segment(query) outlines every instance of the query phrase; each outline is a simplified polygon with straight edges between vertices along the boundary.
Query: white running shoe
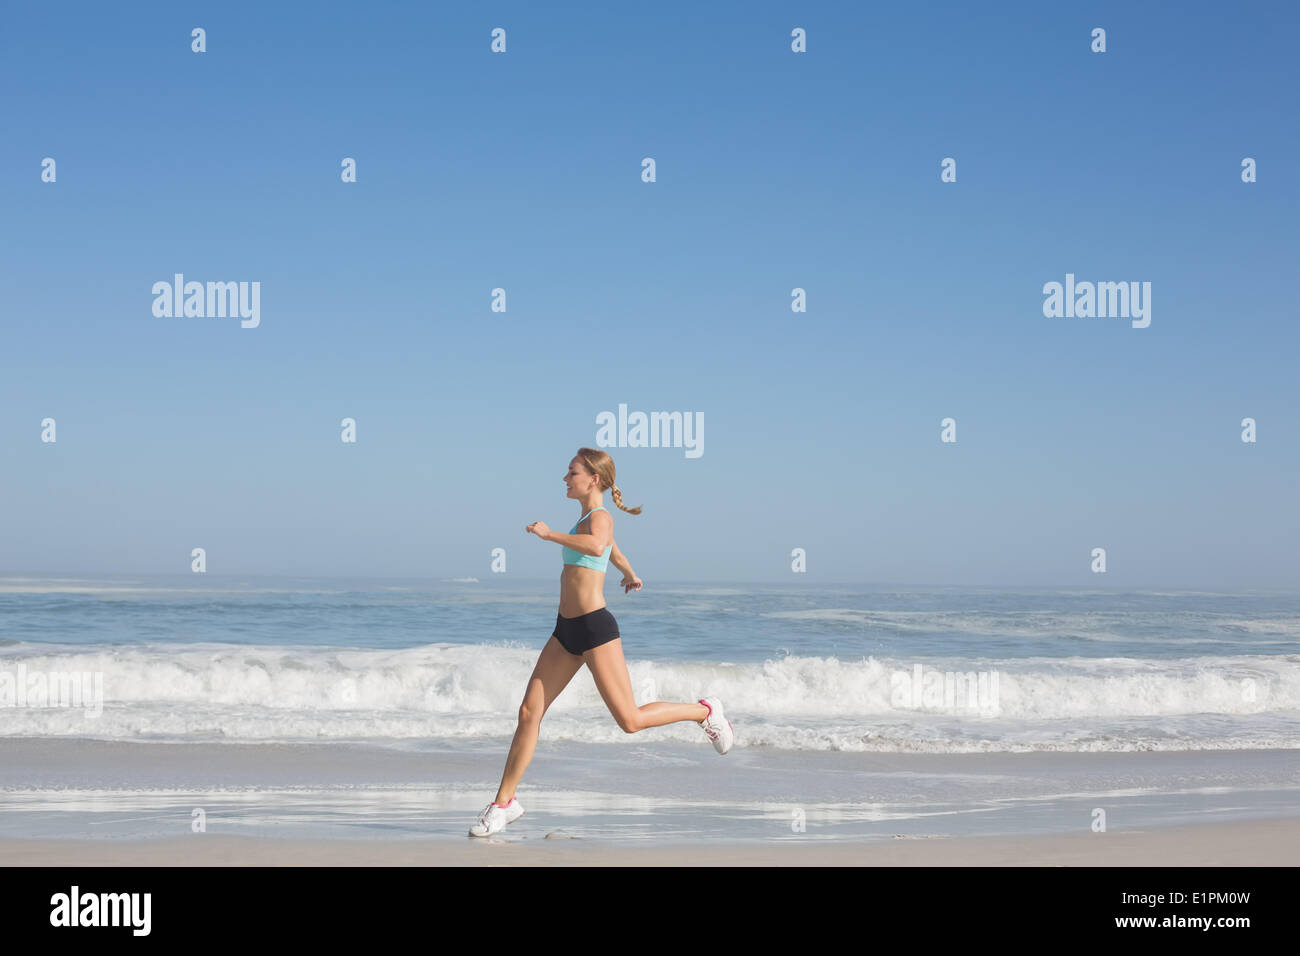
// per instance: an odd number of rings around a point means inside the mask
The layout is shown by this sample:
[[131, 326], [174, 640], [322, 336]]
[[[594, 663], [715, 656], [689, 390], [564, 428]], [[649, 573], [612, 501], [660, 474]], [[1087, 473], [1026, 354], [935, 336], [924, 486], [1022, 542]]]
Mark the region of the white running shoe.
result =
[[730, 750], [734, 740], [734, 730], [730, 722], [726, 720], [720, 700], [714, 696], [697, 701], [709, 708], [709, 714], [701, 724], [704, 731], [710, 738], [716, 751], [721, 754], [725, 754]]
[[500, 806], [495, 802], [491, 803], [482, 811], [477, 820], [468, 831], [470, 836], [487, 836], [502, 830], [508, 824], [513, 822], [526, 813], [515, 796], [504, 806]]

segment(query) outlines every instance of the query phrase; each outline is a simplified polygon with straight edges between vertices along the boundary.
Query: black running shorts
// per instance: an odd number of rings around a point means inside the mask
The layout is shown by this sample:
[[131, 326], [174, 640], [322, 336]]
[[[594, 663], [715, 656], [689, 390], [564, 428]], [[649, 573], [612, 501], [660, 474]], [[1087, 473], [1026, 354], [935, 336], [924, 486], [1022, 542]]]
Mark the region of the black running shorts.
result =
[[601, 645], [620, 637], [616, 620], [607, 608], [603, 607], [575, 618], [564, 618], [557, 613], [557, 620], [553, 635], [570, 654], [581, 656], [584, 651]]

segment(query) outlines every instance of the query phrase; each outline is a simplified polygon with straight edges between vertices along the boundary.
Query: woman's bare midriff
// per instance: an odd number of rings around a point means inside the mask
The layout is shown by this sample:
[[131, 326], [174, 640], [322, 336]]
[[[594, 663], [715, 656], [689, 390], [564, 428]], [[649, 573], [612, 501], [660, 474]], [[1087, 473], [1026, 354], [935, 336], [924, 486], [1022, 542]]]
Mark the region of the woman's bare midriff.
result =
[[578, 617], [605, 606], [603, 591], [605, 572], [579, 565], [565, 565], [562, 569], [559, 614], [566, 618]]

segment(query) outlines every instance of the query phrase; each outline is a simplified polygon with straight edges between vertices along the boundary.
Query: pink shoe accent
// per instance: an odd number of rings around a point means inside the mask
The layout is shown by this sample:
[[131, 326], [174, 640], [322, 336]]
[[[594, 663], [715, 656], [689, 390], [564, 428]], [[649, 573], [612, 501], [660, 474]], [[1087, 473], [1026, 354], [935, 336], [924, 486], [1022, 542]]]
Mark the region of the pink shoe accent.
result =
[[705, 705], [708, 710], [708, 715], [706, 716], [706, 720], [712, 717], [712, 709], [705, 699], [699, 699], [697, 702]]

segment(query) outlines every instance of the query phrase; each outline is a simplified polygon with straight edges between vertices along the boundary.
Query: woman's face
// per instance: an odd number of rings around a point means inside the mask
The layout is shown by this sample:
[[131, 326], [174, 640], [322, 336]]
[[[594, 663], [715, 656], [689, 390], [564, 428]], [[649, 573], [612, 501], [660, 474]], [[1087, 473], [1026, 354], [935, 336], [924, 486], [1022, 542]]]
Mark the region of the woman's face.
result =
[[597, 476], [587, 471], [585, 465], [580, 458], [575, 457], [569, 464], [568, 471], [564, 478], [568, 490], [566, 497], [583, 497], [591, 491], [598, 481]]

